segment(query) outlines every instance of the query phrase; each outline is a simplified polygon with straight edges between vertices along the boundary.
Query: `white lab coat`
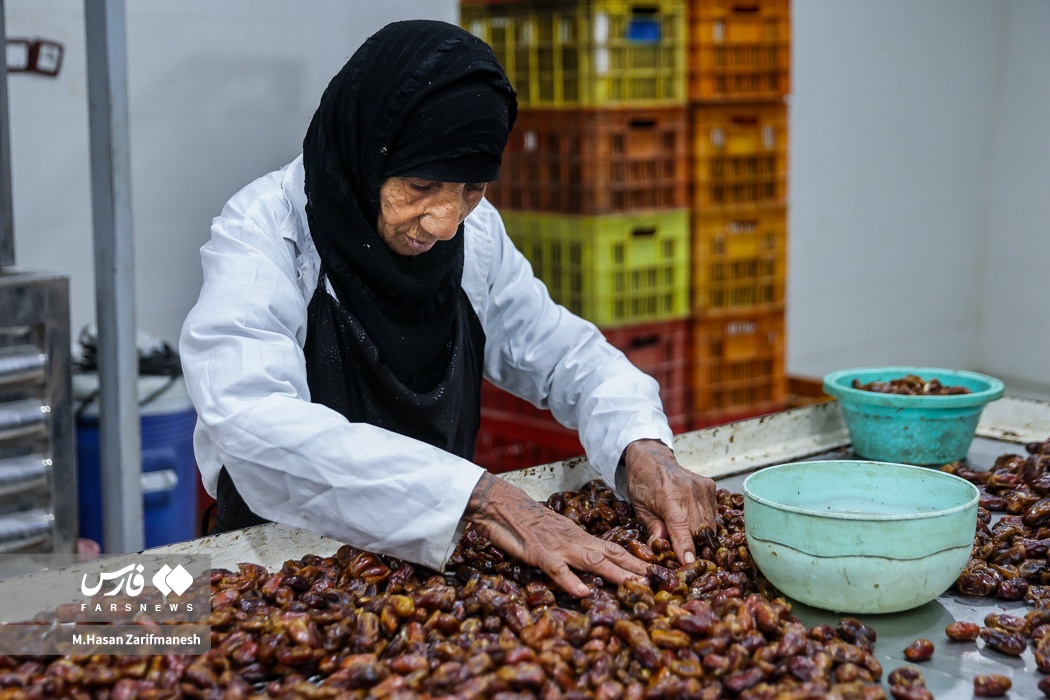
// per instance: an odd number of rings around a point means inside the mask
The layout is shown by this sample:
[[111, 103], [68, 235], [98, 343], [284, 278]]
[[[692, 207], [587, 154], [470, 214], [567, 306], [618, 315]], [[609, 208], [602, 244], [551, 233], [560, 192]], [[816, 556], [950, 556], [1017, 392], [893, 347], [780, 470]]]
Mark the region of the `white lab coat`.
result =
[[[303, 352], [308, 304], [318, 281], [319, 257], [310, 236], [305, 211], [304, 173], [301, 156], [286, 167], [258, 179], [236, 194], [212, 222], [211, 238], [201, 249], [204, 279], [199, 299], [185, 321], [179, 347], [188, 390], [199, 418], [193, 440], [205, 488], [214, 496], [220, 467], [225, 465], [248, 506], [263, 517], [301, 527], [358, 547], [440, 569], [462, 534], [462, 515], [483, 468], [427, 444], [365, 423], [351, 423], [329, 407], [310, 402]], [[550, 410], [566, 426], [577, 427], [591, 463], [610, 486], [622, 451], [634, 439], [655, 438], [671, 444], [671, 435], [654, 380], [637, 369], [589, 323], [555, 304], [523, 255], [511, 244], [497, 210], [484, 199], [465, 222], [465, 260], [462, 285], [485, 332], [484, 375], [497, 385]]]

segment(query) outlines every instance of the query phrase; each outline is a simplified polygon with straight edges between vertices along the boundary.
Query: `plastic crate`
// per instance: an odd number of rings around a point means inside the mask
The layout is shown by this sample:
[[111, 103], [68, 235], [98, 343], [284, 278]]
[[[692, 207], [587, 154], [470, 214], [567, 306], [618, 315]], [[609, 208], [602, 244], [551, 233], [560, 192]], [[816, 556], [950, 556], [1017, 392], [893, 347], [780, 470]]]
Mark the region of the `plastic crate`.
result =
[[693, 179], [693, 208], [698, 213], [728, 207], [764, 205], [785, 205], [787, 197], [788, 115], [786, 103], [691, 105], [689, 110], [692, 138], [690, 153]]
[[663, 212], [577, 216], [529, 212], [504, 212], [503, 217], [510, 237], [531, 263], [537, 276], [545, 282], [554, 300], [599, 326], [609, 327], [686, 317], [689, 310], [689, 210], [670, 210]]
[[723, 213], [694, 214], [691, 225], [692, 283], [692, 308], [694, 312], [768, 305], [779, 305], [784, 302], [787, 261], [787, 207], [777, 206], [763, 208], [751, 207]]
[[547, 422], [514, 418], [507, 419], [486, 415], [483, 410], [475, 451], [475, 463], [493, 473], [502, 473], [571, 458], [583, 455], [584, 451], [575, 433], [561, 426], [548, 415]]
[[490, 44], [516, 90], [520, 107], [593, 107], [619, 104], [684, 105], [686, 101], [686, 33], [685, 0], [536, 0], [529, 2], [468, 3], [460, 6], [460, 25]]
[[[689, 328], [687, 318], [673, 321], [646, 323], [611, 329], [602, 329], [607, 341], [622, 352], [638, 369], [654, 378], [660, 384], [660, 394], [665, 414], [672, 426], [685, 427], [688, 423], [688, 354]], [[552, 427], [575, 435], [575, 431], [569, 431], [556, 422], [549, 410], [536, 408], [531, 403], [500, 389], [486, 380], [481, 387], [482, 416], [506, 420], [544, 421]]]
[[632, 211], [688, 208], [687, 124], [686, 110], [683, 106], [660, 108], [569, 109], [565, 110], [533, 109], [521, 110], [504, 152], [500, 179], [490, 185], [486, 196], [501, 209], [591, 215]]
[[713, 315], [700, 315], [693, 318], [692, 345], [691, 415], [694, 423], [735, 414], [758, 414], [781, 410], [786, 402], [786, 383], [784, 371], [784, 346], [785, 336], [783, 307], [775, 310], [749, 310]]
[[725, 100], [729, 99], [764, 100], [781, 98], [790, 92], [791, 31], [789, 0], [688, 0], [688, 94], [690, 100]]
[[689, 406], [688, 346], [689, 340], [689, 319], [684, 319], [639, 324], [618, 328], [605, 328], [603, 332], [610, 344], [622, 351], [633, 364], [658, 382], [664, 411], [673, 429], [688, 426]]

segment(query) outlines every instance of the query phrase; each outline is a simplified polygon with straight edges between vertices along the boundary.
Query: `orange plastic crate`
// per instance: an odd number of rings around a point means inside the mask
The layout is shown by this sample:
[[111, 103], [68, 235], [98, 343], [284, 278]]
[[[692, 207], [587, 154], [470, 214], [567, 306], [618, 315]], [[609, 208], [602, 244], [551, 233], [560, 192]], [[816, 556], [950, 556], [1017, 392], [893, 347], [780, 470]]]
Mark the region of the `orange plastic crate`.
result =
[[785, 406], [787, 395], [784, 368], [785, 329], [783, 307], [772, 311], [761, 309], [745, 310], [693, 317], [692, 344], [691, 416], [694, 423], [733, 414], [758, 414], [780, 410]]
[[646, 210], [688, 208], [687, 124], [686, 110], [683, 106], [651, 109], [528, 109], [520, 111], [504, 152], [500, 179], [489, 186], [487, 197], [501, 209], [591, 215]]
[[691, 309], [696, 312], [784, 303], [787, 260], [787, 208], [782, 206], [737, 208], [725, 213], [694, 214], [691, 224], [691, 249], [692, 261], [691, 280], [692, 296]]
[[729, 99], [764, 100], [781, 98], [790, 92], [791, 25], [789, 0], [688, 0], [688, 92], [690, 100], [725, 100]]
[[692, 162], [693, 187], [692, 202], [696, 214], [727, 207], [763, 205], [785, 205], [787, 198], [788, 116], [786, 103], [771, 103], [690, 105], [689, 112], [692, 135], [690, 154]]

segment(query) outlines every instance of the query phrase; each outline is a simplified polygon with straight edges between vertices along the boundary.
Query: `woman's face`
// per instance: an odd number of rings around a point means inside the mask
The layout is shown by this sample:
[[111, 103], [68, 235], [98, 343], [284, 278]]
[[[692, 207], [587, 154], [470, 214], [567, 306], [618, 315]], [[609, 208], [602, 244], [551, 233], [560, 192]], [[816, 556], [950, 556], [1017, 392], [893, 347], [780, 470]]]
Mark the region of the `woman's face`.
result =
[[389, 177], [380, 188], [380, 209], [377, 226], [380, 237], [394, 253], [412, 256], [428, 251], [439, 241], [451, 240], [455, 235], [459, 226], [480, 202], [485, 192], [487, 183], [450, 183], [411, 177]]

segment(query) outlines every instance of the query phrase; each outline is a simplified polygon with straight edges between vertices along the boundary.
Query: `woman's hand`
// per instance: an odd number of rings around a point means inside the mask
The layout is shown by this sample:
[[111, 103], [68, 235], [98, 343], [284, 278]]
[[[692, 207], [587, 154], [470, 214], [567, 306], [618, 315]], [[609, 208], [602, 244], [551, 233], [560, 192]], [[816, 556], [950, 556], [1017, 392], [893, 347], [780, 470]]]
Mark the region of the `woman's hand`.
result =
[[553, 511], [530, 497], [522, 490], [487, 472], [480, 479], [471, 496], [465, 515], [479, 533], [509, 555], [540, 569], [565, 591], [577, 597], [586, 597], [591, 591], [571, 569], [593, 573], [607, 581], [618, 585], [628, 578], [645, 575], [648, 565], [618, 545], [592, 536], [569, 519]]
[[617, 475], [617, 489], [631, 501], [637, 515], [652, 536], [669, 540], [682, 564], [695, 560], [694, 538], [702, 535], [705, 529], [714, 534], [716, 508], [715, 485], [713, 480], [690, 472], [679, 465], [671, 449], [659, 440], [647, 440], [631, 442], [624, 452], [625, 460]]

